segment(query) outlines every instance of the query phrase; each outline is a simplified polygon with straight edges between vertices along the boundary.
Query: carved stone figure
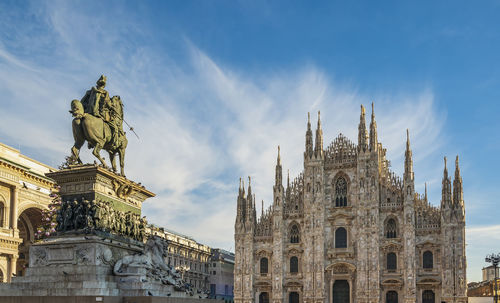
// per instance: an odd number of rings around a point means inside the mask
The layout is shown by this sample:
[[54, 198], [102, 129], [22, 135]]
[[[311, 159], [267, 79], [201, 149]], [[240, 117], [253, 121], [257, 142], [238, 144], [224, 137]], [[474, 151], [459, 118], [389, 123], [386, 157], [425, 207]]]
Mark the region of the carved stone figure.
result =
[[185, 290], [189, 287], [188, 284], [181, 279], [181, 275], [172, 267], [165, 263], [164, 256], [165, 258], [164, 252], [167, 251], [167, 245], [164, 240], [155, 236], [149, 237], [144, 247], [143, 253], [135, 255], [128, 255], [117, 261], [113, 268], [113, 273], [118, 276], [127, 277], [129, 281], [133, 281], [133, 276], [141, 276], [145, 275], [154, 279], [159, 280], [164, 284], [173, 285], [178, 290]]
[[114, 209], [109, 202], [97, 201], [90, 202], [83, 199], [80, 201], [75, 200], [71, 201], [64, 201], [57, 213], [57, 225], [56, 230], [62, 232], [74, 230], [84, 230], [88, 232], [95, 230], [107, 232], [129, 237], [139, 241], [143, 241], [147, 224], [145, 217], [141, 219], [139, 214], [135, 214], [129, 211], [125, 213]]

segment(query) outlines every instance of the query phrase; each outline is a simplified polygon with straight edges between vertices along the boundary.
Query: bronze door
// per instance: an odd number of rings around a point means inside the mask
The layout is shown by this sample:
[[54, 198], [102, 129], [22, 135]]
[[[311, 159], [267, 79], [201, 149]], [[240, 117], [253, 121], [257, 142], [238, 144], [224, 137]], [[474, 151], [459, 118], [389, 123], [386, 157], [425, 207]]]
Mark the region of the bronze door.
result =
[[435, 295], [433, 291], [431, 290], [425, 290], [422, 294], [422, 303], [435, 303]]
[[386, 303], [398, 303], [398, 293], [395, 291], [388, 291], [386, 294]]
[[336, 280], [333, 286], [333, 303], [349, 303], [350, 301], [350, 294], [349, 285], [347, 281], [345, 280]]
[[289, 295], [289, 303], [299, 303], [299, 294], [296, 292], [291, 292]]

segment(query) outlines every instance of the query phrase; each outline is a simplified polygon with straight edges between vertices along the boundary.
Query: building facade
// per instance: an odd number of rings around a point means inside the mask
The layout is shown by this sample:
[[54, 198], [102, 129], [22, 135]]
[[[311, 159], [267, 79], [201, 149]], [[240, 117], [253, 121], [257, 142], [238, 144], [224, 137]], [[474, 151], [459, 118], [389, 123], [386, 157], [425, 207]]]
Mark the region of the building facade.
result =
[[454, 302], [466, 302], [465, 215], [462, 184], [457, 156], [453, 185], [445, 162], [442, 180], [442, 197], [440, 207], [435, 207], [428, 202], [426, 193], [422, 195], [415, 192], [412, 154], [408, 132], [406, 146], [404, 172], [402, 179], [390, 171], [385, 149], [377, 138], [377, 127], [372, 105], [371, 122], [367, 130], [365, 119], [365, 108], [361, 106], [357, 145], [341, 134], [325, 149], [319, 114], [314, 142], [310, 121], [308, 121], [305, 138], [304, 169], [300, 175], [283, 186], [281, 161], [278, 149], [272, 205], [257, 218], [254, 195], [249, 183], [247, 191], [241, 181], [237, 202], [237, 213], [235, 225], [235, 243], [234, 298], [237, 303], [332, 302], [336, 303], [413, 302], [425, 303]]
[[150, 234], [159, 236], [165, 239], [168, 244], [168, 249], [165, 253], [165, 261], [181, 273], [184, 280], [195, 288], [201, 291], [208, 291], [209, 283], [209, 266], [211, 255], [211, 250], [209, 246], [199, 243], [190, 237], [164, 228], [154, 227], [147, 228], [147, 233]]
[[35, 233], [41, 222], [43, 209], [47, 209], [52, 200], [50, 195], [54, 182], [49, 178], [45, 177], [45, 173], [56, 170], [55, 169], [22, 155], [18, 150], [0, 143], [0, 282], [10, 282], [12, 275], [24, 275], [24, 269], [29, 263], [29, 247], [35, 240]]
[[490, 281], [495, 279], [496, 278], [500, 277], [499, 270], [500, 268], [496, 267], [496, 268], [492, 265], [482, 268], [482, 273], [483, 281]]
[[212, 249], [212, 255], [209, 268], [210, 298], [224, 300], [226, 303], [233, 302], [234, 282], [233, 276], [235, 260], [235, 254], [222, 249]]

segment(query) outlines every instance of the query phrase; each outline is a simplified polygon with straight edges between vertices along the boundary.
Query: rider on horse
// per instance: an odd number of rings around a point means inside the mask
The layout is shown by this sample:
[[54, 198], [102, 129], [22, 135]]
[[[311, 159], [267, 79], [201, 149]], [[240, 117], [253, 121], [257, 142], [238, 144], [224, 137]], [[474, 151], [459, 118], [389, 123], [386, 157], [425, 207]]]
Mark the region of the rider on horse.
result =
[[104, 88], [106, 84], [106, 76], [101, 76], [94, 87], [87, 91], [81, 100], [72, 100], [71, 105], [71, 112], [74, 118], [72, 123], [73, 133], [75, 143], [71, 150], [71, 156], [68, 160], [69, 164], [76, 163], [81, 164], [82, 162], [79, 156], [79, 151], [86, 140], [90, 149], [93, 148], [92, 154], [106, 167], [105, 161], [100, 155], [101, 148], [105, 150], [109, 153], [113, 170], [116, 171], [115, 159], [115, 155], [118, 154], [120, 161], [121, 174], [124, 175], [124, 163], [125, 151], [128, 141], [123, 130], [123, 105], [119, 96], [115, 96], [110, 99], [108, 93]]
[[123, 105], [119, 96], [115, 96], [110, 99], [109, 94], [104, 88], [107, 80], [106, 76], [102, 75], [101, 76], [96, 83], [96, 86], [88, 90], [80, 102], [82, 103], [85, 112], [103, 120], [109, 125], [112, 131], [112, 146], [115, 150], [119, 144], [119, 138], [124, 135], [123, 126]]

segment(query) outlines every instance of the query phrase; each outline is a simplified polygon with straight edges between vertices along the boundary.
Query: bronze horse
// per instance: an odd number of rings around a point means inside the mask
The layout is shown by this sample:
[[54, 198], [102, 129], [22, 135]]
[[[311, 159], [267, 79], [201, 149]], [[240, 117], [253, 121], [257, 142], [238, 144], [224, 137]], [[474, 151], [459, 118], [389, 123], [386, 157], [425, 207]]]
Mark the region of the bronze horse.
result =
[[118, 140], [119, 143], [117, 147], [113, 147], [113, 140], [111, 127], [103, 119], [84, 112], [83, 106], [80, 101], [75, 99], [71, 103], [71, 112], [74, 117], [72, 122], [73, 136], [75, 141], [74, 145], [71, 149], [72, 156], [72, 160], [82, 165], [82, 162], [79, 156], [79, 152], [85, 141], [88, 142], [89, 148], [93, 148], [92, 154], [99, 160], [104, 167], [107, 167], [104, 160], [100, 155], [101, 148], [108, 151], [113, 171], [116, 171], [115, 157], [118, 152], [120, 164], [120, 172], [122, 176], [125, 176], [124, 171], [124, 162], [125, 152], [128, 142], [125, 136], [124, 136]]

